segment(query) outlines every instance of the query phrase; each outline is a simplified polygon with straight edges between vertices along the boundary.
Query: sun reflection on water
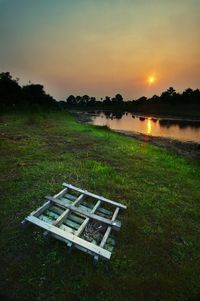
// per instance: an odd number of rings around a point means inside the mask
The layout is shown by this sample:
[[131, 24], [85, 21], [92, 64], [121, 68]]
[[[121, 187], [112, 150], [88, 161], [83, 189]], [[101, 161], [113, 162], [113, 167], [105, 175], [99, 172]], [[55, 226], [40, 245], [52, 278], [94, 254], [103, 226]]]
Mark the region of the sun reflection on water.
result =
[[147, 133], [150, 134], [151, 134], [152, 128], [152, 122], [150, 118], [148, 118], [147, 125]]

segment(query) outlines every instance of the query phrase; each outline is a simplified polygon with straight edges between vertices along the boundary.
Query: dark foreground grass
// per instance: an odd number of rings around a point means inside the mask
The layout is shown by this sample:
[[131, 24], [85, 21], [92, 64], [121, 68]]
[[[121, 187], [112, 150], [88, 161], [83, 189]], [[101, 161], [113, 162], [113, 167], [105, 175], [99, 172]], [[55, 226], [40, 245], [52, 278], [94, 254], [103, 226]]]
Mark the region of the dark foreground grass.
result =
[[[0, 116], [1, 142], [1, 170], [0, 174], [1, 184], [1, 199], [0, 203], [1, 217], [1, 292], [2, 300], [111, 300], [185, 300], [189, 301], [200, 300], [200, 165], [197, 161], [182, 157], [159, 148], [113, 133], [106, 129], [79, 124], [67, 112], [52, 112], [40, 114], [11, 113]], [[110, 261], [101, 261], [94, 267], [92, 257], [76, 250], [69, 254], [65, 244], [43, 236], [42, 231], [32, 225], [23, 231], [20, 227], [20, 222], [32, 211], [44, 202], [43, 197], [61, 190], [63, 181], [67, 182], [128, 205], [128, 210], [124, 212], [122, 229], [119, 234], [116, 248]]]

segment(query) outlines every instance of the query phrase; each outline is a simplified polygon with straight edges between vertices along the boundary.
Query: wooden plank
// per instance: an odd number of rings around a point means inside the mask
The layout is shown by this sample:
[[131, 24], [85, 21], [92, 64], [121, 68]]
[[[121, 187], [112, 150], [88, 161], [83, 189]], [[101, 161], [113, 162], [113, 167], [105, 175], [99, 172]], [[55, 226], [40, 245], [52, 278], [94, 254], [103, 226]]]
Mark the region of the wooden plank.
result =
[[[67, 244], [68, 247], [71, 248], [72, 244], [71, 242], [55, 234], [51, 233], [51, 236]], [[47, 230], [46, 232], [48, 232]]]
[[36, 210], [31, 213], [31, 215], [34, 215], [36, 217], [40, 216], [42, 213], [50, 207], [51, 201], [49, 201], [45, 203], [40, 207]]
[[63, 197], [68, 199], [72, 201], [74, 201], [78, 198], [70, 194], [66, 193]]
[[84, 240], [77, 236], [62, 230], [63, 229], [58, 228], [43, 221], [34, 216], [29, 216], [25, 218], [27, 219], [26, 220], [50, 232], [61, 237], [62, 238], [67, 240], [65, 241], [70, 241], [76, 245], [83, 247], [88, 250], [93, 252], [94, 253], [107, 259], [110, 259], [112, 253], [102, 248]]
[[[54, 195], [55, 198], [62, 197], [65, 193], [66, 195], [66, 193], [68, 189], [69, 188], [65, 188], [63, 189]], [[51, 202], [50, 202], [44, 210], [48, 209], [51, 205]], [[48, 236], [48, 231], [45, 231], [43, 234], [46, 236], [47, 234]], [[40, 212], [39, 216], [41, 214]]]
[[[121, 226], [121, 222], [116, 220], [114, 221], [111, 220], [97, 215], [96, 214], [84, 212], [80, 209], [74, 206], [70, 205], [62, 205], [65, 207], [70, 210], [83, 215], [90, 218], [109, 225], [114, 229], [118, 231]], [[50, 196], [47, 196], [46, 199], [48, 199], [49, 201], [56, 202], [54, 203], [60, 204], [60, 203], [59, 199], [54, 198]]]
[[76, 187], [70, 184], [64, 183], [63, 182], [63, 186], [68, 188], [79, 192], [83, 194], [87, 195], [91, 197], [102, 201], [110, 204], [120, 208], [126, 209], [128, 208], [124, 205], [120, 203], [118, 203], [103, 197], [97, 195], [89, 192], [87, 190], [83, 190]]
[[[76, 235], [79, 236], [81, 235], [88, 223], [90, 219], [87, 217], [85, 220], [76, 232]], [[101, 203], [101, 201], [98, 201], [92, 210], [91, 213], [95, 213], [96, 209], [97, 210]]]
[[70, 227], [70, 226], [63, 224], [60, 226], [60, 230], [61, 229], [67, 232], [72, 233], [74, 234], [75, 230]]
[[100, 212], [106, 215], [110, 215], [113, 213], [111, 211], [104, 208], [100, 208], [102, 207], [98, 208], [97, 212]]
[[63, 224], [68, 226], [72, 228], [73, 229], [77, 230], [80, 226], [80, 224], [78, 224], [72, 221], [67, 218], [63, 223]]
[[75, 222], [80, 225], [84, 222], [85, 219], [86, 218], [79, 215], [78, 217], [78, 215], [73, 213], [70, 213], [68, 217], [68, 219], [69, 219]]
[[82, 204], [83, 205], [89, 208], [89, 209], [93, 209], [94, 205], [95, 204], [91, 204], [93, 203], [87, 201], [83, 201]]
[[59, 207], [59, 208], [56, 206], [51, 206], [50, 209], [51, 211], [56, 213], [60, 215], [64, 212], [64, 209]]
[[[54, 223], [55, 227], [56, 225], [59, 226], [64, 220], [64, 218], [65, 220], [70, 211], [70, 209], [66, 209], [57, 219]], [[80, 203], [83, 199], [85, 197], [84, 194], [81, 194], [73, 203], [72, 205], [74, 206]]]
[[48, 217], [42, 214], [39, 216], [39, 220], [40, 218], [41, 220], [51, 224], [53, 224], [53, 219], [51, 219]]
[[81, 209], [82, 212], [85, 213], [91, 213], [92, 209], [85, 206], [81, 204], [82, 205], [80, 205], [76, 208]]
[[[37, 217], [40, 215], [46, 210], [50, 207], [51, 202], [49, 201], [48, 201], [36, 210], [31, 213], [31, 215], [33, 215]], [[53, 196], [56, 198], [57, 198], [63, 195], [67, 192], [68, 188], [65, 188], [58, 193]]]
[[44, 215], [49, 216], [55, 220], [60, 216], [60, 215], [50, 210], [51, 208], [51, 207], [46, 211], [45, 210]]
[[61, 197], [66, 194], [68, 189], [66, 188], [62, 190], [53, 196], [56, 198]]
[[[103, 248], [106, 243], [107, 240], [109, 236], [112, 229], [110, 226], [109, 226], [106, 231], [102, 240], [100, 244], [100, 248], [101, 247]], [[118, 214], [119, 210], [119, 208], [116, 208], [116, 209], [113, 215], [112, 220], [112, 221], [116, 221], [115, 220]]]
[[66, 198], [62, 197], [60, 198], [59, 199], [63, 202], [61, 203], [70, 205], [74, 202]]

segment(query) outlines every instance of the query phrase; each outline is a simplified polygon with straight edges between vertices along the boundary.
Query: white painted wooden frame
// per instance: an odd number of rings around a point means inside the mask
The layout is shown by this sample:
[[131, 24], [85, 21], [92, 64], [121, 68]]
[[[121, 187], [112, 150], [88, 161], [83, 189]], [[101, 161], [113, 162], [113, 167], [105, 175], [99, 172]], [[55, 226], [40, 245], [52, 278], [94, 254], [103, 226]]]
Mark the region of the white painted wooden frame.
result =
[[[26, 217], [22, 224], [29, 222], [40, 227], [45, 230], [45, 232], [58, 239], [65, 242], [69, 247], [73, 246], [94, 256], [95, 260], [98, 260], [100, 256], [106, 259], [110, 259], [112, 253], [110, 249], [114, 248], [108, 244], [109, 239], [114, 244], [114, 240], [110, 237], [111, 230], [119, 230], [121, 223], [117, 218], [120, 209], [126, 209], [126, 206], [122, 204], [105, 198], [81, 189], [69, 184], [64, 183], [63, 185], [65, 188], [52, 197], [47, 197], [48, 201], [43, 204], [43, 205]], [[89, 223], [94, 220], [100, 222], [106, 229], [101, 242], [97, 244], [95, 240], [91, 242], [87, 241], [82, 235]], [[100, 207], [104, 204], [109, 204], [110, 207], [114, 207], [113, 216], [108, 209]], [[87, 197], [96, 201], [96, 205], [86, 201]], [[75, 196], [69, 192], [78, 194], [79, 192], [79, 196]]]

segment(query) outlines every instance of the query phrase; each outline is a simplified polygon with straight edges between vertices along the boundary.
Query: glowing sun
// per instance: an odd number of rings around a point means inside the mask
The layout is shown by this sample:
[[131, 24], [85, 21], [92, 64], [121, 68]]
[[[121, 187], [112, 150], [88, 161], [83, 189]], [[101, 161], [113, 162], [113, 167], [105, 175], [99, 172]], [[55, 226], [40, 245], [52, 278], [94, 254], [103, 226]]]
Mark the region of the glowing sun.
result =
[[150, 85], [154, 84], [156, 80], [155, 76], [151, 75], [153, 76], [149, 76], [147, 80], [147, 81], [149, 84]]

